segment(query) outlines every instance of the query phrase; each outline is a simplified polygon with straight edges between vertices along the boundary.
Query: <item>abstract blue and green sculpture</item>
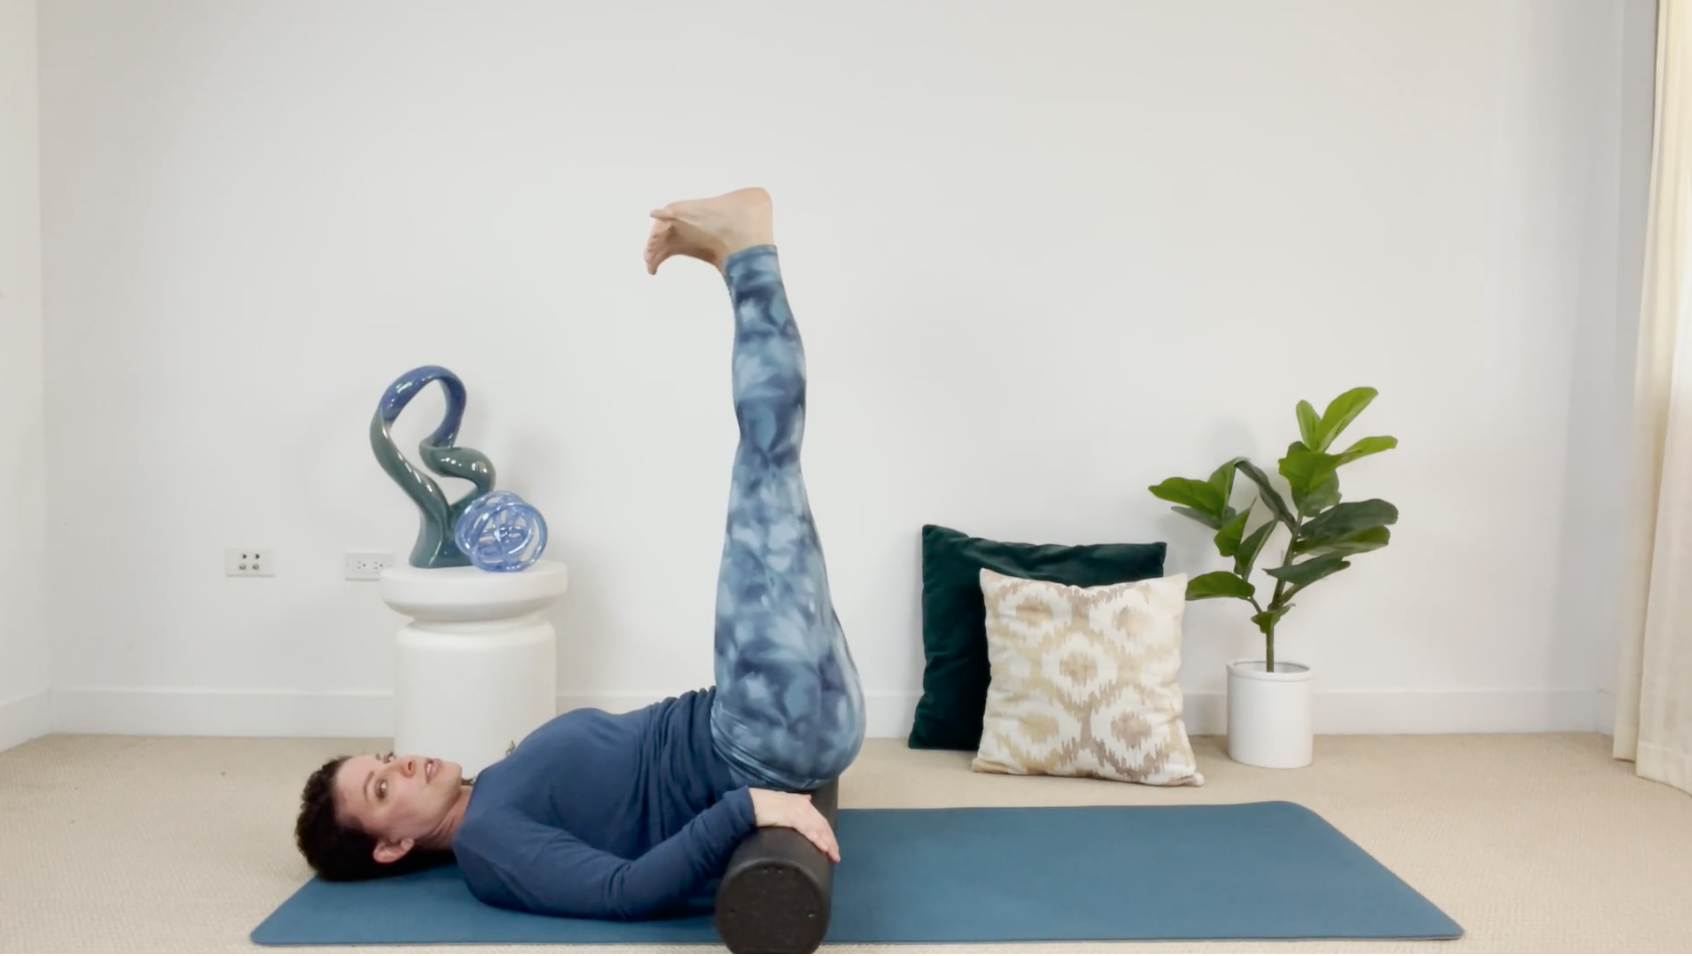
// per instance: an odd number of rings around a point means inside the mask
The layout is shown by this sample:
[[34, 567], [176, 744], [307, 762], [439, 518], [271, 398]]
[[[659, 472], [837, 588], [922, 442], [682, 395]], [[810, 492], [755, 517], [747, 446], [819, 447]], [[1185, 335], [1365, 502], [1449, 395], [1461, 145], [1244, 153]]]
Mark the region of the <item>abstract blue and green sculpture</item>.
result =
[[[493, 491], [497, 472], [487, 456], [474, 449], [455, 444], [468, 397], [462, 381], [448, 369], [432, 365], [415, 368], [398, 377], [384, 392], [368, 429], [372, 448], [382, 468], [420, 508], [420, 529], [409, 560], [412, 567], [443, 568], [471, 565], [486, 571], [520, 571], [537, 561], [546, 545], [546, 524], [538, 510], [510, 491]], [[451, 504], [437, 483], [410, 464], [392, 439], [391, 428], [404, 409], [427, 385], [439, 381], [447, 397], [447, 411], [440, 425], [420, 443], [419, 452], [425, 466], [438, 475], [469, 480], [475, 488]]]

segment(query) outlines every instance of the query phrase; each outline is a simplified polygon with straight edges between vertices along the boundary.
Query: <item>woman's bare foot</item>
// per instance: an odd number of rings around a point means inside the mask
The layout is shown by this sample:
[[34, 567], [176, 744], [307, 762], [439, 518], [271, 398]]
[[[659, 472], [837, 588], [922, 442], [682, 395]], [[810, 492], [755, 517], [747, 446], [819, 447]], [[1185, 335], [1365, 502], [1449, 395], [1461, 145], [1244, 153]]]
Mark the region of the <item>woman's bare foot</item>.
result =
[[645, 251], [645, 259], [649, 274], [655, 274], [662, 263], [672, 256], [680, 255], [699, 259], [721, 270], [728, 257], [743, 249], [773, 243], [773, 204], [768, 192], [760, 188], [747, 188], [710, 198], [675, 202], [650, 213], [655, 221]]

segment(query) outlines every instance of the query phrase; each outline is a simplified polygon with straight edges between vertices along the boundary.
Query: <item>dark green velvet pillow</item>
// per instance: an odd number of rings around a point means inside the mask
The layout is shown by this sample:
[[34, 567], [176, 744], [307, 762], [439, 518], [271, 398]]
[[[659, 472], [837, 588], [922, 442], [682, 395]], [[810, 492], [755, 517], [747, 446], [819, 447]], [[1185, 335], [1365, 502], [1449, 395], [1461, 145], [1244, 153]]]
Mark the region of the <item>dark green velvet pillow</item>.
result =
[[1163, 577], [1167, 543], [1070, 545], [1008, 543], [975, 538], [941, 526], [925, 525], [922, 530], [922, 621], [926, 662], [922, 693], [907, 746], [917, 749], [978, 750], [990, 677], [987, 649], [985, 604], [978, 577], [983, 567], [1011, 576], [1082, 587], [1092, 587]]

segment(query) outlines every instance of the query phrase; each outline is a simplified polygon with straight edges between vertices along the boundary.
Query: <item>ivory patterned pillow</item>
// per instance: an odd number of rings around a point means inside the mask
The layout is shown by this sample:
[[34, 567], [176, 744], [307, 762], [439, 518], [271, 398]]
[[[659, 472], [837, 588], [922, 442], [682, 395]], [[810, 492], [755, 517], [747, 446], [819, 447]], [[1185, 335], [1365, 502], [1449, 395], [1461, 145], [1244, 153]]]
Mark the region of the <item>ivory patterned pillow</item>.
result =
[[1007, 576], [985, 568], [980, 572], [991, 675], [981, 741], [972, 770], [1007, 774], [1087, 777], [1155, 785], [1203, 785], [1183, 720], [1183, 694], [1178, 682], [1186, 582], [1186, 574], [1087, 588]]

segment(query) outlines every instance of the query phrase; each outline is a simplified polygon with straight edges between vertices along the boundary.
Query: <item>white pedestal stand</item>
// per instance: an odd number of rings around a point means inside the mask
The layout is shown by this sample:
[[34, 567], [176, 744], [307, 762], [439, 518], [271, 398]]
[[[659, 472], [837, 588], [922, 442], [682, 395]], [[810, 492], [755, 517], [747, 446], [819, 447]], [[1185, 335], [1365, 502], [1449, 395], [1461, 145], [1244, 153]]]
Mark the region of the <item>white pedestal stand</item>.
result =
[[519, 573], [486, 572], [472, 567], [429, 569], [401, 566], [382, 571], [381, 594], [386, 605], [413, 619], [398, 631], [395, 658], [395, 752], [443, 758], [460, 764], [467, 779], [505, 756], [514, 744], [556, 714], [556, 633], [542, 614], [567, 590], [567, 568], [563, 563], [542, 560]]

